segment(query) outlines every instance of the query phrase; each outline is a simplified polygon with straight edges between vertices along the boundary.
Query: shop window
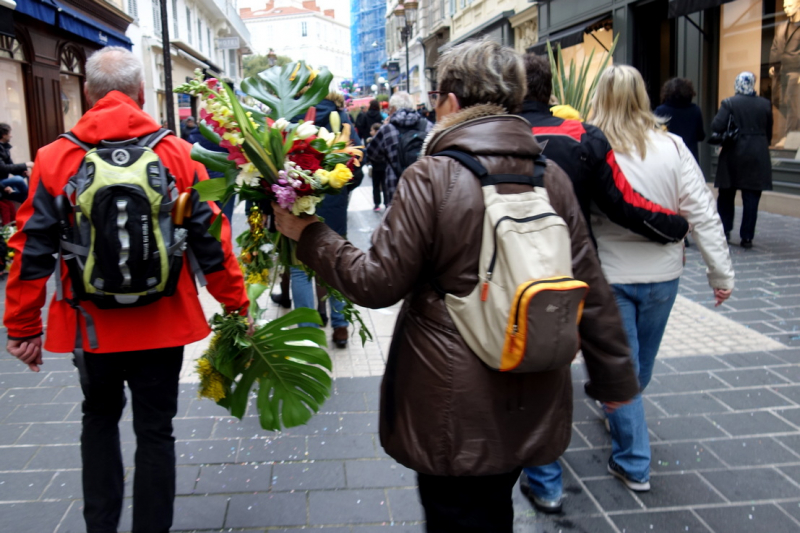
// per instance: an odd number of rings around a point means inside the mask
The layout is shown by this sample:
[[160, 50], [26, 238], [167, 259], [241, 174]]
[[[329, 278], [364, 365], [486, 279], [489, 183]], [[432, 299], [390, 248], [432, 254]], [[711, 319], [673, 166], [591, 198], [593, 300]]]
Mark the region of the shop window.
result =
[[178, 5], [177, 0], [172, 0], [172, 6], [173, 28], [174, 33], [173, 38], [175, 39], [179, 39], [179, 24], [178, 9]]
[[78, 121], [83, 113], [83, 105], [82, 90], [84, 74], [84, 60], [78, 48], [68, 44], [62, 49], [60, 57], [60, 84], [64, 131], [70, 130]]
[[160, 38], [162, 34], [162, 20], [161, 13], [160, 0], [152, 0], [152, 7], [154, 30], [155, 35]]
[[301, 33], [302, 37], [306, 37], [307, 35], [307, 22], [301, 22]]
[[189, 7], [187, 5], [186, 9], [187, 29], [188, 44], [192, 44], [192, 36], [191, 15], [191, 11]]
[[12, 131], [12, 159], [17, 162], [32, 161], [28, 139], [28, 128], [23, 69], [23, 65], [27, 59], [18, 40], [8, 36], [0, 35], [0, 89], [2, 93], [0, 97], [0, 122], [10, 124]]
[[128, 10], [128, 14], [135, 20], [138, 19], [138, 0], [128, 0], [127, 3]]
[[[588, 33], [584, 33], [582, 43], [567, 47], [562, 49], [563, 61], [566, 68], [569, 72], [570, 64], [573, 61], [577, 72], [580, 66], [592, 56], [592, 61], [587, 72], [587, 80], [592, 80], [598, 75], [600, 67], [612, 45], [614, 40], [613, 29], [608, 29], [601, 27], [596, 30]], [[586, 83], [586, 90], [588, 91], [590, 83]], [[613, 63], [613, 59], [609, 59], [609, 66]]]
[[198, 49], [202, 51], [202, 22], [200, 18], [198, 17], [197, 23], [198, 45]]
[[722, 6], [720, 21], [720, 41], [718, 106], [725, 99], [735, 94], [734, 85], [737, 75], [745, 70], [756, 74], [756, 93], [772, 102], [773, 125], [771, 150], [773, 159], [795, 159], [800, 152], [800, 0], [737, 0]]

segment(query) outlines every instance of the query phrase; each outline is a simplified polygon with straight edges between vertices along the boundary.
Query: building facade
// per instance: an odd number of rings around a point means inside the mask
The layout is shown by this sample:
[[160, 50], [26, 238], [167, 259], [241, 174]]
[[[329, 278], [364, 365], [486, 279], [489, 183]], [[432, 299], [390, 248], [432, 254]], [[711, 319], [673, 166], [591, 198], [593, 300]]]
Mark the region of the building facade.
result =
[[131, 20], [120, 0], [111, 1], [83, 0], [0, 0], [0, 81], [3, 91], [0, 101], [0, 122], [9, 123], [13, 132], [13, 161], [22, 162], [33, 160], [38, 149], [51, 142], [74, 125], [87, 108], [82, 89], [87, 55], [109, 44], [131, 48], [131, 42], [124, 34]]
[[380, 84], [380, 78], [386, 79], [388, 74], [382, 66], [386, 58], [386, 33], [385, 14], [386, 4], [385, 0], [351, 0], [351, 42], [352, 64], [352, 80], [357, 86], [360, 94], [367, 94], [373, 85]]
[[[235, 0], [167, 0], [168, 22], [173, 86], [178, 86], [194, 76], [195, 69], [202, 69], [206, 75], [230, 80], [237, 84], [241, 79], [241, 56], [250, 51], [250, 34], [239, 15]], [[165, 81], [160, 0], [124, 0], [126, 10], [133, 20], [127, 33], [133, 43], [133, 52], [139, 56], [145, 67], [145, 111], [160, 122], [166, 117]], [[191, 115], [196, 115], [196, 102], [186, 94], [173, 96], [176, 121]]]
[[350, 25], [335, 18], [335, 11], [331, 9], [322, 10], [314, 0], [273, 0], [262, 9], [242, 8], [240, 13], [253, 38], [253, 53], [265, 55], [272, 49], [276, 54], [288, 56], [293, 60], [303, 60], [315, 68], [326, 67], [334, 76], [333, 85], [337, 86], [345, 79], [352, 78], [352, 68], [350, 53]]

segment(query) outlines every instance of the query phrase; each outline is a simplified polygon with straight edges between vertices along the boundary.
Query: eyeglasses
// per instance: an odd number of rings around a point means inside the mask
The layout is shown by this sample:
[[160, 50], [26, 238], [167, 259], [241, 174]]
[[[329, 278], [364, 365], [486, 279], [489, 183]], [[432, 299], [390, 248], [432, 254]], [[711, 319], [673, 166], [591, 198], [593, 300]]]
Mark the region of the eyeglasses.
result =
[[440, 91], [428, 91], [428, 98], [432, 106], [436, 107], [439, 97], [444, 94], [446, 94]]

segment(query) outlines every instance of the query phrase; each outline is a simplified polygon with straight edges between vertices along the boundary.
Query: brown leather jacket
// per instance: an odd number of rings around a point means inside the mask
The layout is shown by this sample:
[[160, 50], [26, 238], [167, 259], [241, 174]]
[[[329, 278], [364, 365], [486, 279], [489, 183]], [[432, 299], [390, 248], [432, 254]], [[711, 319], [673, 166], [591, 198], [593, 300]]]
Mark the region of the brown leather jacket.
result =
[[[571, 436], [572, 392], [570, 368], [539, 374], [510, 374], [488, 369], [464, 343], [440, 298], [428, 283], [435, 278], [447, 292], [465, 296], [478, 284], [478, 262], [484, 206], [480, 183], [466, 168], [449, 157], [423, 157], [404, 173], [392, 205], [372, 237], [372, 249], [361, 251], [319, 222], [305, 228], [296, 256], [359, 305], [377, 309], [405, 300], [398, 318], [382, 386], [380, 428], [381, 441], [387, 453], [402, 464], [425, 474], [455, 476], [500, 474], [521, 466], [543, 465], [557, 459], [567, 447]], [[580, 329], [582, 348], [591, 381], [585, 386], [588, 394], [602, 401], [630, 400], [638, 391], [624, 332], [611, 290], [605, 281], [568, 177], [554, 164], [549, 162], [544, 181], [554, 209], [569, 225], [572, 241], [574, 277], [590, 284]], [[486, 105], [472, 107], [445, 118], [433, 131], [422, 154], [428, 155], [450, 148], [472, 152], [491, 173], [533, 173], [532, 155], [541, 151], [526, 120], [503, 113], [501, 108]]]

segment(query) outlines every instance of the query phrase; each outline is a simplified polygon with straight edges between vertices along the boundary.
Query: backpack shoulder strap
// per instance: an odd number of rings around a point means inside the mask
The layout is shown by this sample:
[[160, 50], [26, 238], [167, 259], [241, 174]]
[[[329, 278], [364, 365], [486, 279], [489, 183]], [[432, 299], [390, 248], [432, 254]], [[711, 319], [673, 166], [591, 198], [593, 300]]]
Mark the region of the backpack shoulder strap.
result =
[[82, 141], [73, 133], [70, 130], [58, 136], [60, 138], [64, 138], [75, 144], [85, 151], [90, 151], [95, 146]]
[[544, 174], [546, 166], [546, 158], [541, 155], [537, 155], [534, 161], [535, 166], [533, 176], [517, 174], [489, 174], [485, 167], [479, 163], [475, 157], [465, 152], [458, 150], [446, 150], [432, 155], [436, 156], [446, 156], [455, 159], [465, 166], [481, 180], [482, 186], [493, 185], [504, 183], [513, 183], [526, 184], [536, 187], [544, 187]]
[[138, 143], [139, 146], [153, 149], [157, 144], [167, 136], [173, 134], [173, 131], [163, 128], [159, 128], [158, 130], [150, 134], [141, 137]]

